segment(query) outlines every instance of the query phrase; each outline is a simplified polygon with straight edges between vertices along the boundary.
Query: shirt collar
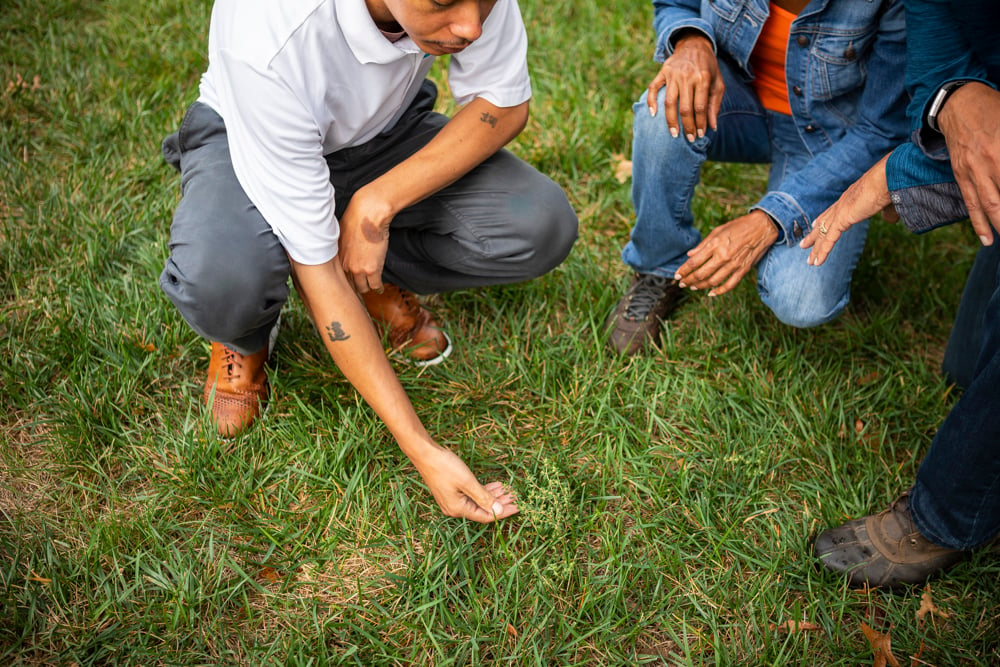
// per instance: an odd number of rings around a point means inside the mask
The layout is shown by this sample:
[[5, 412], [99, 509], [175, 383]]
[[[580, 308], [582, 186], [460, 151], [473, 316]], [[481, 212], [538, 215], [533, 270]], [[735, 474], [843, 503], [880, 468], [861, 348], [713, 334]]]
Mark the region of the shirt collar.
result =
[[409, 54], [421, 53], [414, 42], [407, 36], [393, 43], [388, 40], [377, 27], [368, 10], [364, 0], [336, 0], [338, 20], [346, 42], [359, 63], [387, 64], [398, 60]]

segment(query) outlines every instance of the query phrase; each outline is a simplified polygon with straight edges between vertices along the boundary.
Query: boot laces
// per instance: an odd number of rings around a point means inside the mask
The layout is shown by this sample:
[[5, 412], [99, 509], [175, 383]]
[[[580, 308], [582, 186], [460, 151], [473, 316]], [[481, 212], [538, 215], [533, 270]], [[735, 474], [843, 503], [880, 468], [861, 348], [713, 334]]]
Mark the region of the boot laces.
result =
[[415, 313], [420, 309], [419, 303], [416, 302], [414, 294], [406, 290], [400, 289], [399, 292], [400, 300], [405, 306], [408, 312]]
[[640, 276], [633, 288], [626, 309], [626, 317], [633, 320], [642, 320], [646, 318], [664, 296], [666, 287], [671, 283], [671, 279], [651, 274], [645, 274]]
[[227, 377], [231, 379], [239, 379], [242, 366], [242, 361], [243, 355], [227, 346], [224, 346], [225, 351], [222, 364], [225, 368]]

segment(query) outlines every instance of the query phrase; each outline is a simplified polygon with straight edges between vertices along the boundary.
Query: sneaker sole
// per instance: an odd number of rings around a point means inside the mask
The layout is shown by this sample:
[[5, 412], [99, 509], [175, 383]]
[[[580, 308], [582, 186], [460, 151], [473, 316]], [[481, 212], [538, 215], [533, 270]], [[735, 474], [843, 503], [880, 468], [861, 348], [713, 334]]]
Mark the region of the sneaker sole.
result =
[[417, 367], [424, 367], [438, 365], [451, 355], [453, 348], [452, 341], [446, 332], [442, 331], [447, 343], [446, 347], [439, 355], [427, 360], [414, 360], [406, 357], [402, 354], [398, 355], [407, 364]]

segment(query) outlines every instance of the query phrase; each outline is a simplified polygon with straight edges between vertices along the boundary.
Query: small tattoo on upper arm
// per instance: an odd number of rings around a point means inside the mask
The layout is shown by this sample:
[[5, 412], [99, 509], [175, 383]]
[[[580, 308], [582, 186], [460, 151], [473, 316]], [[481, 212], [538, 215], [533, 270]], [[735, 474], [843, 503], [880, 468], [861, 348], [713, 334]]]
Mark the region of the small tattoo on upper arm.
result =
[[334, 320], [326, 328], [328, 337], [331, 342], [347, 341], [350, 337], [343, 329], [342, 324]]
[[495, 128], [498, 122], [498, 118], [488, 112], [483, 112], [481, 115], [480, 120], [485, 123], [489, 124], [491, 127]]

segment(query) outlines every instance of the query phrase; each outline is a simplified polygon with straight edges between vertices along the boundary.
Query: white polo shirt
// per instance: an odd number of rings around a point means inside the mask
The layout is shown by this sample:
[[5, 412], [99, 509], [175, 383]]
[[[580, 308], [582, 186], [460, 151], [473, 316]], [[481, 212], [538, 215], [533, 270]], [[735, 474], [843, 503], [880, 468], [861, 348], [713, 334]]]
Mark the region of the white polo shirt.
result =
[[[215, 0], [209, 34], [209, 65], [201, 80], [199, 100], [217, 111], [225, 121], [234, 168], [241, 185], [295, 261], [305, 264], [322, 264], [336, 255], [340, 228], [334, 214], [334, 193], [324, 155], [340, 149], [363, 144], [394, 123], [411, 102], [435, 59], [421, 52], [408, 37], [391, 43], [376, 26], [363, 0]], [[448, 75], [450, 87], [459, 105], [480, 96], [498, 107], [513, 107], [531, 98], [531, 92], [526, 60], [527, 38], [516, 0], [498, 0], [483, 26], [482, 36], [460, 53], [452, 55]]]

